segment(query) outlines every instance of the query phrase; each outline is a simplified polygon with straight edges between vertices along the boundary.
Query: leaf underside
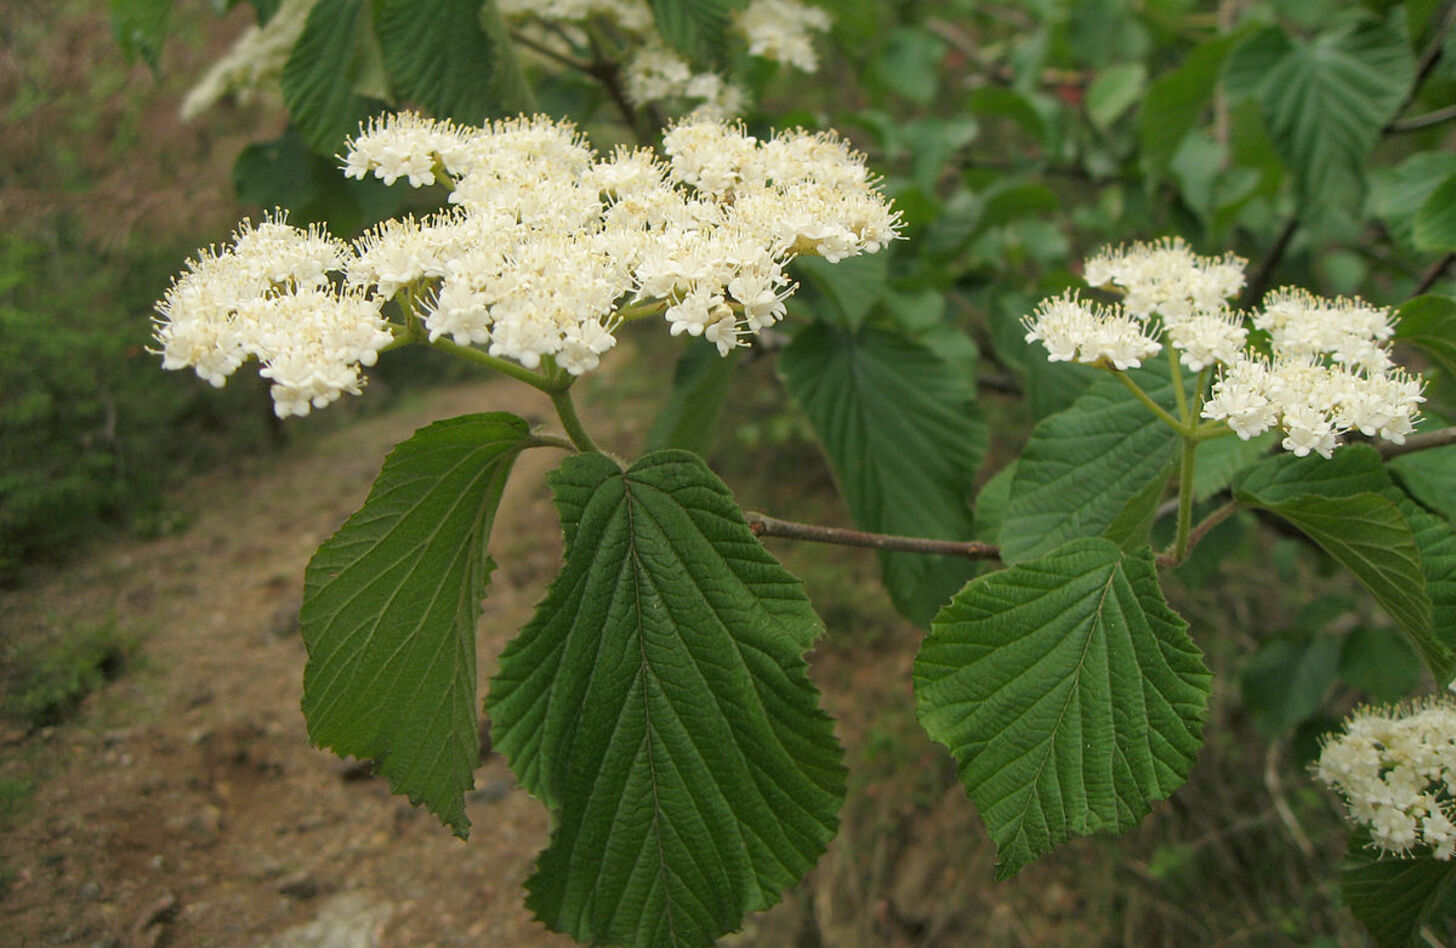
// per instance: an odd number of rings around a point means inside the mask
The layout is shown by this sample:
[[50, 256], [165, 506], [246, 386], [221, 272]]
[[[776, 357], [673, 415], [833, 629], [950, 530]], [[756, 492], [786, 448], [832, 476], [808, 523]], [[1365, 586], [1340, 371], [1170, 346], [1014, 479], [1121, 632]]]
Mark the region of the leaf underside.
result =
[[702, 946], [737, 926], [745, 913], [769, 907], [812, 866], [832, 838], [844, 792], [842, 753], [801, 656], [822, 630], [798, 583], [758, 544], [726, 488], [696, 456], [678, 449], [649, 453], [625, 472], [601, 454], [570, 457], [549, 477], [567, 540], [563, 567], [533, 619], [504, 652], [487, 701], [495, 740], [523, 785], [558, 811], [552, 838], [528, 884], [528, 906], [550, 927], [591, 943], [648, 946]]

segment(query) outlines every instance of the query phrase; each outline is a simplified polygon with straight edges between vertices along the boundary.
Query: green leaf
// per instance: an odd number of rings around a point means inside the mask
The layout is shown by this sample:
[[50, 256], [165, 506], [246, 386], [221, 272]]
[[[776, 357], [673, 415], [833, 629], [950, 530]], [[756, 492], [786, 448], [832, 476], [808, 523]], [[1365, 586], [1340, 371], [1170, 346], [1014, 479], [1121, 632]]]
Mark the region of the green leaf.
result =
[[1045, 556], [971, 582], [937, 617], [914, 665], [917, 713], [929, 736], [948, 747], [959, 765], [959, 774], [998, 848], [998, 878], [1008, 877], [1071, 836], [1129, 829], [1185, 780], [1198, 749], [1211, 677], [1181, 618], [1162, 600], [1150, 551], [1127, 555], [1107, 539], [1075, 539]]
[[1419, 684], [1423, 664], [1410, 644], [1396, 630], [1383, 626], [1359, 626], [1346, 637], [1340, 656], [1339, 674], [1349, 685], [1367, 692], [1372, 701], [1393, 702], [1408, 696]]
[[1134, 106], [1143, 95], [1147, 77], [1146, 67], [1141, 62], [1122, 62], [1105, 69], [1098, 74], [1087, 90], [1086, 105], [1088, 116], [1094, 126], [1104, 131]]
[[[1162, 476], [1179, 442], [1178, 434], [1132, 396], [1115, 377], [1101, 377], [1067, 409], [1038, 423], [1020, 458], [1000, 541], [1003, 559], [1009, 563], [1041, 556], [1074, 537], [1099, 535], [1121, 517], [1131, 501], [1147, 495], [1150, 484]], [[1170, 410], [1176, 410], [1172, 383], [1160, 368], [1129, 372], [1155, 402]]]
[[725, 46], [725, 35], [732, 11], [745, 6], [746, 0], [649, 0], [658, 32], [667, 43], [689, 58], [701, 60], [720, 55]]
[[1427, 637], [1430, 633], [1430, 600], [1425, 591], [1420, 556], [1409, 526], [1394, 503], [1374, 493], [1361, 493], [1335, 498], [1306, 495], [1274, 503], [1260, 503], [1255, 495], [1241, 493], [1240, 498], [1247, 504], [1272, 511], [1291, 523], [1353, 572], [1402, 627]]
[[1362, 17], [1346, 21], [1308, 41], [1295, 38], [1284, 55], [1261, 65], [1266, 67], [1257, 80], [1259, 104], [1274, 144], [1297, 180], [1301, 202], [1316, 209], [1346, 203], [1363, 193], [1363, 164], [1383, 129], [1401, 108], [1414, 77], [1414, 61], [1403, 35], [1378, 20]]
[[1456, 522], [1456, 446], [1447, 446], [1401, 455], [1386, 462], [1401, 487], [1419, 503], [1449, 521]]
[[1456, 171], [1456, 154], [1433, 151], [1417, 152], [1392, 168], [1382, 169], [1372, 174], [1370, 202], [1373, 209], [1382, 219], [1387, 229], [1402, 243], [1412, 244], [1414, 222], [1424, 203], [1436, 186]]
[[1392, 483], [1373, 448], [1362, 445], [1345, 445], [1330, 459], [1277, 455], [1260, 462], [1235, 484], [1235, 496], [1246, 504], [1268, 510], [1289, 521], [1354, 574], [1398, 624], [1443, 685], [1456, 673], [1456, 534], [1448, 522], [1420, 507]]
[[364, 505], [319, 549], [308, 566], [300, 620], [309, 658], [305, 673], [303, 708], [312, 742], [343, 755], [374, 759], [394, 792], [407, 794], [413, 803], [426, 805], [463, 838], [470, 828], [463, 799], [479, 761], [476, 692], [475, 628], [491, 566], [485, 548], [502, 491], [515, 457], [533, 442], [524, 420], [504, 412], [461, 416], [422, 428], [391, 452]]
[[[1456, 883], [1456, 862], [1436, 860], [1432, 857], [1402, 858], [1381, 855], [1372, 845], [1367, 831], [1352, 833], [1340, 873], [1341, 895], [1355, 917], [1364, 925], [1379, 948], [1424, 948], [1428, 945], [1443, 943], [1449, 932], [1443, 932], [1443, 904]], [[1431, 926], [1434, 939], [1428, 942], [1420, 931], [1425, 926]]]
[[672, 387], [665, 403], [647, 436], [647, 449], [681, 448], [706, 456], [714, 440], [723, 403], [734, 379], [737, 349], [724, 358], [712, 342], [700, 338], [689, 341], [676, 365]]
[[1165, 169], [1185, 136], [1199, 125], [1219, 77], [1221, 66], [1232, 48], [1243, 39], [1243, 33], [1235, 31], [1209, 40], [1190, 52], [1177, 68], [1157, 78], [1148, 88], [1140, 107], [1138, 121], [1141, 146], [1141, 159], [1146, 169], [1158, 171]]
[[979, 86], [971, 92], [967, 100], [967, 110], [975, 116], [1002, 116], [1014, 122], [1038, 142], [1044, 142], [1046, 134], [1045, 123], [1028, 96], [1007, 87], [995, 85]]
[[155, 75], [159, 70], [162, 47], [166, 37], [173, 0], [111, 0], [112, 27], [124, 56], [129, 63], [140, 57]]
[[1236, 476], [1258, 462], [1279, 440], [1278, 435], [1271, 431], [1247, 440], [1236, 437], [1222, 437], [1201, 443], [1198, 447], [1195, 474], [1193, 480], [1195, 503], [1207, 500], [1231, 485]]
[[752, 535], [727, 488], [693, 454], [665, 450], [645, 456], [625, 472], [601, 454], [571, 456], [549, 478], [566, 537], [564, 564], [535, 616], [504, 652], [487, 703], [497, 747], [504, 751], [522, 785], [557, 809], [552, 838], [528, 884], [528, 905], [547, 926], [593, 944], [699, 946], [736, 927], [746, 912], [768, 908], [812, 867], [836, 829], [845, 781], [841, 752], [802, 657], [823, 629], [796, 580], [779, 566]]
[[[781, 368], [790, 393], [806, 412], [830, 460], [856, 523], [866, 530], [953, 540], [969, 540], [972, 523], [968, 501], [974, 485], [974, 474], [984, 456], [988, 434], [970, 380], [935, 351], [901, 334], [871, 327], [852, 334], [818, 322], [799, 333], [781, 357]], [[898, 609], [917, 623], [927, 624], [936, 611], [975, 571], [970, 560], [903, 553], [880, 554], [885, 582]]]
[[794, 270], [808, 280], [821, 297], [829, 302], [829, 306], [819, 308], [819, 315], [849, 329], [858, 328], [888, 288], [889, 268], [889, 253], [874, 253], [850, 257], [835, 263], [814, 256], [798, 257], [794, 262]]
[[974, 511], [975, 517], [972, 539], [993, 544], [997, 542], [1009, 499], [1017, 462], [1014, 458], [1007, 466], [999, 471], [985, 483], [975, 497]]
[[436, 116], [476, 125], [497, 111], [491, 95], [491, 79], [496, 65], [494, 45], [481, 27], [481, 0], [373, 0], [374, 21], [383, 60], [399, 98], [416, 102]]
[[899, 26], [889, 32], [870, 64], [870, 74], [877, 85], [920, 106], [929, 105], [940, 85], [939, 68], [946, 51], [946, 43], [941, 37], [927, 29], [909, 26]]
[[1436, 186], [1423, 203], [1414, 220], [1412, 232], [1412, 240], [1417, 249], [1428, 251], [1447, 251], [1456, 250], [1456, 173], [1452, 173]]
[[1339, 637], [1327, 634], [1310, 634], [1296, 638], [1277, 638], [1264, 643], [1253, 655], [1241, 674], [1241, 686], [1245, 705], [1263, 735], [1274, 737], [1293, 729], [1320, 710], [1325, 692], [1337, 675], [1343, 642]]
[[357, 130], [359, 123], [379, 108], [375, 102], [354, 92], [359, 80], [367, 71], [368, 49], [372, 39], [368, 15], [368, 4], [361, 0], [319, 0], [309, 13], [304, 29], [285, 66], [281, 80], [283, 95], [294, 123], [309, 146], [326, 155], [338, 151], [344, 139]]
[[1417, 345], [1439, 362], [1444, 370], [1456, 378], [1456, 298], [1437, 295], [1424, 295], [1408, 301], [1399, 307], [1395, 338]]

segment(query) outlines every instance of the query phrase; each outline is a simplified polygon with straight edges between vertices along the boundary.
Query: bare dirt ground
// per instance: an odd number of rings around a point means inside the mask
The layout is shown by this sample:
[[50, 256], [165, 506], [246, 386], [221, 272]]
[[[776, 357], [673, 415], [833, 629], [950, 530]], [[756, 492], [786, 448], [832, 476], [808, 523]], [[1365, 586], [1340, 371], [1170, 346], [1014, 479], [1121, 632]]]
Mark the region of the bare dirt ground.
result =
[[[13, 741], [3, 752], [13, 763], [41, 759], [50, 776], [39, 788], [30, 816], [3, 840], [4, 862], [13, 872], [0, 944], [251, 945], [319, 945], [303, 927], [320, 915], [343, 917], [331, 927], [383, 933], [392, 945], [541, 945], [570, 943], [542, 931], [522, 908], [520, 886], [548, 829], [545, 809], [514, 787], [502, 759], [492, 755], [478, 773], [469, 811], [476, 830], [468, 845], [452, 837], [427, 813], [389, 795], [385, 784], [308, 745], [299, 705], [305, 655], [294, 624], [304, 566], [313, 550], [362, 501], [387, 449], [422, 423], [486, 406], [538, 417], [549, 405], [522, 386], [478, 384], [432, 393], [417, 405], [352, 425], [262, 471], [237, 471], [198, 478], [178, 500], [196, 519], [183, 535], [98, 549], [82, 562], [6, 599], [5, 624], [62, 628], [112, 614], [146, 635], [138, 668], [90, 700], [75, 722]], [[521, 459], [497, 521], [498, 560], [480, 639], [483, 673], [532, 608], [555, 564], [559, 531], [539, 475], [560, 457], [540, 450]]]

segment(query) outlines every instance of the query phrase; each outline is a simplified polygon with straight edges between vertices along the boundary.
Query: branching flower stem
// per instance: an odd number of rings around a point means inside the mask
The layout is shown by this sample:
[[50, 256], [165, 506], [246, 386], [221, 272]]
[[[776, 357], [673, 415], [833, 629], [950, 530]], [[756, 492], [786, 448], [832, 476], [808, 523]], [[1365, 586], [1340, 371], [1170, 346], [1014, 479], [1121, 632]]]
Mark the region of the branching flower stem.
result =
[[602, 453], [585, 429], [576, 410], [569, 391], [569, 386], [564, 386], [556, 389], [549, 390], [548, 394], [568, 436], [580, 452], [587, 453]]
[[473, 347], [460, 345], [447, 338], [441, 338], [429, 344], [435, 348], [468, 361], [493, 369], [525, 383], [550, 395], [553, 386], [550, 379], [515, 362], [491, 356], [487, 353]]
[[1171, 427], [1181, 433], [1186, 433], [1185, 426], [1165, 409], [1152, 400], [1140, 386], [1124, 372], [1114, 370], [1114, 374], [1129, 390], [1135, 396], [1159, 418]]
[[430, 344], [436, 348], [471, 362], [493, 369], [525, 383], [548, 395], [572, 444], [581, 452], [600, 453], [599, 449], [589, 435], [582, 423], [569, 393], [574, 377], [554, 364], [548, 357], [543, 363], [546, 369], [545, 373], [538, 373], [511, 361], [494, 357], [473, 347], [460, 345], [448, 339], [442, 338]]

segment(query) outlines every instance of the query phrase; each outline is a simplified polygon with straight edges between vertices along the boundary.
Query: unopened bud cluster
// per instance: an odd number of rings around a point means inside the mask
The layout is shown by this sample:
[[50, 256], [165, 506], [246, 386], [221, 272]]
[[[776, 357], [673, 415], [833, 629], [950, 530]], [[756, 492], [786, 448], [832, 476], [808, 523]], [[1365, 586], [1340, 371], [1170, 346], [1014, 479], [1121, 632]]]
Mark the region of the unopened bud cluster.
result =
[[1456, 705], [1449, 697], [1394, 709], [1361, 708], [1347, 721], [1345, 732], [1326, 743], [1314, 771], [1317, 778], [1343, 796], [1351, 820], [1368, 828], [1374, 844], [1389, 853], [1408, 855], [1428, 850], [1437, 860], [1449, 861], [1456, 852]]
[[[1315, 451], [1328, 459], [1344, 433], [1353, 430], [1399, 443], [1411, 432], [1422, 396], [1421, 379], [1393, 365], [1386, 346], [1394, 331], [1390, 312], [1355, 299], [1326, 300], [1292, 287], [1268, 294], [1260, 310], [1248, 316], [1231, 310], [1228, 302], [1244, 288], [1244, 259], [1197, 256], [1179, 237], [1166, 239], [1107, 250], [1085, 261], [1084, 277], [1091, 286], [1112, 288], [1124, 295], [1120, 303], [1102, 305], [1083, 300], [1075, 290], [1043, 302], [1025, 322], [1028, 341], [1042, 342], [1050, 360], [1106, 365], [1124, 371], [1159, 353], [1165, 342], [1176, 351], [1181, 364], [1196, 372], [1217, 365], [1220, 373], [1200, 413], [1205, 418], [1224, 422], [1244, 440], [1276, 427], [1284, 431], [1283, 447], [1301, 457]], [[1268, 335], [1267, 352], [1249, 346], [1247, 322]]]
[[785, 315], [785, 299], [795, 288], [784, 267], [796, 255], [811, 254], [833, 261], [878, 250], [897, 236], [898, 215], [889, 207], [859, 155], [833, 134], [792, 131], [761, 141], [736, 125], [697, 119], [670, 128], [664, 135], [665, 160], [646, 148], [596, 156], [572, 126], [542, 117], [514, 119], [475, 129], [405, 113], [374, 121], [350, 142], [343, 160], [346, 176], [449, 186], [449, 211], [386, 221], [349, 244], [288, 225], [281, 215], [239, 230], [231, 246], [199, 254], [159, 303], [156, 333], [166, 368], [190, 367], [218, 386], [248, 357], [257, 357], [271, 380], [278, 415], [304, 414], [360, 387], [359, 365], [371, 365], [399, 325], [386, 322], [380, 308], [396, 296], [433, 341], [445, 337], [535, 370], [546, 357], [575, 376], [594, 368], [614, 343], [623, 305], [664, 311], [672, 333], [706, 337], [725, 354]]

